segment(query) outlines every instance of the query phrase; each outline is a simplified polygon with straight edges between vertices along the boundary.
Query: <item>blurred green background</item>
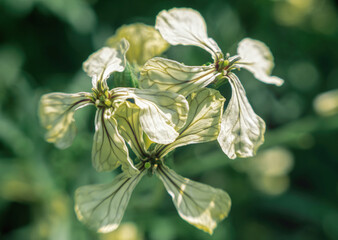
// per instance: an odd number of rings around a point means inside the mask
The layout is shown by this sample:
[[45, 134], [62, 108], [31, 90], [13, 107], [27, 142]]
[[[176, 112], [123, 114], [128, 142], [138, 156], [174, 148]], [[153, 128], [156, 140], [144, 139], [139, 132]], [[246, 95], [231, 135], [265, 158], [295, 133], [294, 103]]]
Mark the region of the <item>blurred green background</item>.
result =
[[[208, 1], [204, 0], [166, 1], [141, 0], [137, 1], [81, 0], [0, 0], [0, 214], [0, 239], [11, 240], [21, 239], [80, 240], [120, 240], [229, 239], [286, 239], [291, 240], [338, 239], [338, 82], [338, 58], [337, 3], [333, 0], [306, 0]], [[230, 160], [225, 156], [216, 142], [187, 146], [176, 151], [171, 166], [181, 175], [225, 190], [230, 194], [233, 204], [229, 217], [220, 223], [212, 236], [198, 230], [180, 218], [161, 182], [153, 177], [145, 177], [136, 188], [119, 229], [111, 234], [98, 234], [89, 230], [77, 220], [73, 209], [75, 189], [86, 184], [108, 182], [117, 173], [98, 173], [91, 167], [91, 148], [94, 129], [94, 108], [78, 111], [75, 116], [78, 129], [78, 134], [72, 146], [65, 150], [57, 149], [42, 138], [44, 133], [37, 116], [38, 101], [42, 94], [59, 91], [68, 93], [91, 90], [91, 80], [81, 70], [82, 62], [94, 51], [103, 46], [105, 41], [120, 25], [140, 22], [153, 25], [158, 11], [174, 7], [191, 7], [201, 12], [207, 23], [209, 36], [215, 39], [223, 51], [235, 54], [237, 44], [244, 36], [264, 41], [274, 54], [276, 66], [273, 73], [286, 81], [281, 88], [260, 83], [244, 70], [238, 73], [254, 109], [266, 122], [268, 127], [265, 142], [255, 158]], [[177, 46], [169, 49], [164, 56], [189, 64], [201, 64], [210, 61], [210, 56], [199, 48]], [[221, 93], [230, 99], [229, 90], [225, 87]], [[328, 91], [332, 91], [325, 95], [319, 95]]]

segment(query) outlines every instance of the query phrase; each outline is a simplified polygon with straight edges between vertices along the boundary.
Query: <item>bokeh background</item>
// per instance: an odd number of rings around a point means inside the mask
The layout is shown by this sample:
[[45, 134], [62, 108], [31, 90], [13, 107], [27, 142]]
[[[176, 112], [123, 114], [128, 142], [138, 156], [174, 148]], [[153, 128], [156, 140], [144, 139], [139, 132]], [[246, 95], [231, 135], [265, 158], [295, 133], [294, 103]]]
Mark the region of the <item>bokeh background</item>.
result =
[[[83, 0], [0, 0], [0, 207], [0, 239], [12, 240], [23, 239], [78, 240], [116, 240], [233, 239], [284, 239], [293, 240], [338, 239], [338, 64], [337, 2], [333, 0], [272, 0], [243, 1], [170, 0], [164, 1], [142, 0], [135, 1]], [[181, 175], [225, 190], [230, 194], [233, 204], [229, 217], [220, 223], [212, 236], [198, 230], [180, 218], [161, 182], [154, 177], [145, 177], [136, 188], [119, 229], [111, 234], [98, 234], [88, 229], [77, 220], [73, 209], [75, 189], [86, 184], [109, 182], [116, 173], [98, 173], [91, 167], [91, 148], [94, 129], [94, 108], [83, 109], [75, 114], [78, 134], [72, 146], [65, 150], [57, 149], [42, 138], [44, 133], [37, 116], [38, 101], [42, 94], [59, 91], [66, 92], [90, 91], [91, 82], [81, 69], [82, 62], [94, 51], [103, 46], [105, 42], [121, 25], [139, 22], [153, 25], [158, 12], [173, 7], [191, 7], [201, 12], [207, 23], [209, 36], [215, 39], [224, 52], [235, 54], [237, 44], [244, 36], [264, 41], [274, 54], [276, 66], [273, 73], [285, 79], [285, 84], [280, 88], [260, 83], [244, 70], [238, 74], [247, 92], [248, 97], [255, 110], [267, 123], [266, 140], [255, 158], [230, 160], [223, 154], [217, 142], [188, 146], [176, 150], [171, 166]], [[164, 56], [189, 64], [202, 64], [210, 61], [210, 56], [199, 48], [177, 46], [169, 49]], [[228, 86], [221, 89], [224, 95], [230, 98]]]

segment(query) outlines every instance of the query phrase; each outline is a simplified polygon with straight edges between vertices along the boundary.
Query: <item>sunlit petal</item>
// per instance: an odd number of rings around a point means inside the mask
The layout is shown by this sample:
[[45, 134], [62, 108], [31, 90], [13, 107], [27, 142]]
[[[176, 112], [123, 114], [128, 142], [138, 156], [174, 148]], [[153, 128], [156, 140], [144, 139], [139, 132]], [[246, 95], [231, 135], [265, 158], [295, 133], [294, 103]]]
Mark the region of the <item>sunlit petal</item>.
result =
[[138, 174], [131, 177], [124, 173], [117, 176], [112, 183], [104, 184], [83, 186], [77, 189], [75, 195], [75, 209], [78, 219], [99, 232], [104, 233], [110, 232], [116, 229], [119, 225], [122, 219], [132, 193], [135, 187], [146, 172], [147, 171], [141, 170]]
[[160, 178], [169, 194], [171, 195], [173, 202], [180, 216], [185, 220], [196, 227], [212, 235], [214, 229], [219, 221], [223, 220], [229, 213], [231, 205], [231, 199], [227, 193], [220, 189], [213, 188], [207, 185], [190, 180], [179, 175], [164, 165], [160, 165], [155, 174]]
[[83, 64], [83, 69], [88, 75], [88, 76], [92, 77], [92, 84], [94, 88], [97, 88], [98, 83], [102, 83], [105, 88], [107, 85], [106, 81], [113, 72], [120, 72], [124, 71], [126, 64], [126, 59], [125, 55], [129, 48], [129, 44], [127, 40], [123, 39], [117, 44], [116, 44], [115, 48], [104, 47], [89, 56], [87, 60]]
[[40, 101], [39, 110], [39, 115], [41, 123], [47, 130], [45, 137], [46, 141], [53, 143], [58, 147], [62, 149], [69, 147], [73, 141], [76, 134], [76, 129], [74, 119], [74, 111], [91, 103], [90, 97], [90, 93], [81, 92], [75, 94], [55, 93], [47, 94], [42, 96]]
[[246, 97], [246, 94], [244, 88], [235, 74], [229, 72], [229, 80], [232, 90], [232, 96], [222, 118], [221, 129], [218, 139], [220, 145], [222, 149], [227, 155], [229, 158], [233, 159], [237, 157], [250, 157], [254, 155], [257, 149], [264, 141], [265, 123], [258, 115], [256, 115]]
[[138, 158], [143, 159], [147, 154], [147, 152], [143, 136], [143, 130], [142, 130], [139, 118], [140, 118], [140, 108], [134, 104], [128, 101], [126, 101], [118, 108], [114, 114], [114, 118], [117, 120], [118, 126], [119, 131], [121, 135], [129, 145]]
[[140, 23], [135, 24], [125, 25], [121, 27], [117, 30], [115, 35], [108, 39], [107, 44], [108, 46], [113, 47], [123, 38], [124, 38], [130, 43], [130, 47], [126, 55], [129, 62], [139, 64], [137, 65], [142, 66], [146, 61], [155, 56], [157, 56], [164, 52], [170, 45], [164, 40], [160, 34], [154, 27], [150, 26]]
[[148, 89], [147, 90], [131, 88], [115, 88], [114, 93], [119, 96], [119, 101], [123, 101], [127, 100], [134, 101], [136, 105], [140, 108], [140, 123], [144, 131], [153, 142], [165, 144], [173, 142], [178, 135], [176, 130], [184, 125], [188, 114], [188, 103], [183, 96], [175, 93], [166, 91], [167, 92]]
[[156, 20], [156, 24], [155, 28], [159, 30], [164, 39], [173, 45], [194, 45], [200, 47], [204, 49], [210, 53], [214, 59], [217, 59], [222, 53], [216, 42], [212, 39], [208, 38], [206, 25], [204, 20], [200, 13], [192, 9], [186, 8], [174, 8], [168, 11], [164, 10], [159, 13]]
[[162, 158], [164, 156], [169, 152], [178, 147], [190, 144], [206, 142], [216, 140], [220, 130], [221, 117], [223, 112], [223, 107], [225, 99], [221, 95], [217, 90], [209, 89], [210, 88], [205, 88], [200, 90], [189, 95], [188, 99], [189, 105], [189, 112], [187, 121], [184, 127], [179, 130], [179, 135], [176, 140], [172, 143], [168, 145], [162, 146], [158, 145], [157, 150]]
[[239, 67], [244, 68], [253, 73], [256, 78], [261, 81], [270, 84], [274, 84], [278, 86], [282, 85], [285, 81], [275, 76], [271, 76], [271, 73], [274, 66], [274, 61], [273, 56], [269, 48], [261, 41], [255, 40], [248, 38], [244, 38], [239, 44], [237, 51], [241, 58], [240, 62], [242, 62], [245, 64], [238, 64]]
[[198, 89], [206, 86], [213, 82], [220, 73], [216, 71], [215, 67], [214, 65], [204, 66], [187, 66], [172, 60], [157, 57], [149, 60], [144, 66], [141, 72], [140, 87], [146, 89], [153, 89], [163, 91], [169, 91], [184, 95], [185, 96]]
[[94, 139], [92, 153], [92, 159], [94, 168], [98, 171], [110, 171], [122, 165], [122, 170], [132, 175], [136, 174], [138, 170], [134, 166], [132, 161], [129, 157], [128, 153], [128, 149], [122, 137], [119, 133], [117, 129], [117, 123], [115, 119], [108, 115], [111, 113], [107, 110], [101, 109], [97, 111], [95, 120], [96, 126], [95, 125], [96, 130], [94, 135]]

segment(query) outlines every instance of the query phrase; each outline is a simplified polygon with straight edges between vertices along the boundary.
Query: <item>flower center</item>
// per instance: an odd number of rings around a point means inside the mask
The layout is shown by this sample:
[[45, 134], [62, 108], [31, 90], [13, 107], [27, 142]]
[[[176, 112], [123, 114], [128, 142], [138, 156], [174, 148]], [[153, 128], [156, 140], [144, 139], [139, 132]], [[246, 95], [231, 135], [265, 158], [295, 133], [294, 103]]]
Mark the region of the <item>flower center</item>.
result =
[[228, 75], [226, 74], [235, 68], [235, 63], [239, 61], [237, 60], [240, 60], [240, 58], [239, 56], [229, 57], [229, 55], [227, 55], [225, 60], [222, 58], [217, 61], [215, 65], [217, 71], [224, 74], [223, 75], [223, 76]]
[[92, 99], [95, 104], [98, 108], [108, 108], [112, 107], [113, 100], [114, 96], [107, 90], [101, 91], [103, 92], [96, 90], [98, 89], [92, 89], [93, 93], [92, 94]]
[[157, 157], [149, 157], [144, 163], [144, 167], [150, 171], [153, 175], [158, 166], [162, 163], [160, 159]]

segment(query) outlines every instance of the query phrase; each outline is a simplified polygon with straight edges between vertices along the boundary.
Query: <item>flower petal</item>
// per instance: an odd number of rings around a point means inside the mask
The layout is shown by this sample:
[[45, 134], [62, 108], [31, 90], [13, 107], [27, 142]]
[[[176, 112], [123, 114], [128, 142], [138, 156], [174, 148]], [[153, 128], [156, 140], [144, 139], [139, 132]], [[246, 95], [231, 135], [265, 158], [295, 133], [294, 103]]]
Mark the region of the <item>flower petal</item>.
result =
[[174, 8], [168, 11], [164, 10], [159, 13], [156, 20], [156, 24], [155, 28], [159, 30], [164, 39], [173, 45], [194, 45], [202, 48], [209, 52], [212, 55], [213, 59], [217, 59], [222, 53], [216, 42], [212, 39], [208, 38], [206, 25], [204, 20], [200, 13], [192, 9], [186, 8]]
[[227, 193], [220, 189], [213, 188], [205, 184], [199, 183], [183, 177], [179, 175], [164, 165], [160, 165], [156, 171], [156, 175], [160, 178], [169, 194], [171, 195], [173, 202], [180, 216], [185, 220], [196, 227], [212, 235], [214, 229], [219, 221], [223, 220], [229, 213], [231, 205], [231, 199]]
[[122, 170], [132, 175], [136, 174], [138, 172], [128, 154], [128, 149], [122, 137], [119, 133], [117, 129], [117, 123], [115, 119], [109, 115], [110, 111], [101, 109], [97, 111], [95, 119], [96, 125], [96, 131], [94, 136], [94, 140], [92, 152], [92, 159], [94, 168], [98, 171], [110, 171], [122, 165]]
[[154, 27], [150, 26], [140, 23], [125, 25], [119, 28], [116, 32], [116, 34], [107, 40], [107, 45], [111, 47], [115, 47], [116, 43], [118, 43], [123, 37], [130, 43], [130, 47], [126, 55], [129, 62], [138, 64], [140, 66], [144, 65], [147, 60], [155, 56], [159, 55], [168, 49], [169, 45], [162, 37], [158, 31]]
[[258, 115], [256, 115], [246, 97], [245, 91], [239, 80], [235, 74], [229, 72], [229, 80], [232, 90], [232, 97], [223, 115], [221, 126], [221, 130], [218, 139], [220, 145], [222, 149], [227, 155], [229, 158], [233, 159], [237, 157], [250, 157], [254, 155], [257, 149], [264, 141], [265, 123]]
[[89, 104], [91, 104], [90, 95], [89, 93], [81, 92], [79, 93], [72, 94], [58, 93], [54, 93], [43, 95], [41, 98], [39, 108], [39, 115], [41, 123], [47, 130], [45, 137], [46, 141], [53, 143], [59, 148], [63, 149], [68, 147], [71, 145], [76, 134], [76, 129], [74, 119], [74, 111]]
[[216, 71], [215, 67], [214, 65], [204, 66], [188, 66], [169, 59], [161, 58], [156, 57], [149, 60], [144, 66], [141, 72], [140, 87], [144, 89], [153, 89], [163, 91], [169, 91], [184, 95], [185, 96], [198, 89], [206, 86], [213, 82], [220, 73]]
[[185, 123], [188, 112], [188, 103], [183, 96], [172, 92], [168, 92], [153, 90], [146, 90], [131, 88], [114, 88], [112, 91], [116, 98], [115, 102], [122, 102], [127, 100], [134, 101], [137, 106], [141, 109], [140, 114], [140, 122], [144, 131], [153, 142], [165, 144], [173, 142], [178, 135], [176, 129], [182, 127]]
[[120, 72], [124, 71], [126, 64], [126, 59], [125, 55], [129, 48], [129, 44], [127, 40], [123, 39], [114, 48], [104, 47], [89, 56], [87, 60], [83, 64], [83, 69], [88, 75], [88, 76], [92, 77], [92, 82], [93, 88], [98, 88], [98, 83], [103, 84], [103, 87], [107, 87], [106, 81], [113, 72]]
[[[237, 51], [241, 59], [237, 65], [242, 68], [244, 68], [253, 73], [256, 78], [261, 81], [265, 83], [272, 84], [279, 86], [283, 84], [284, 80], [281, 79], [275, 76], [271, 76], [271, 72], [274, 66], [273, 56], [269, 48], [261, 41], [255, 40], [248, 38], [244, 38], [239, 44]], [[243, 62], [243, 64], [240, 63]]]
[[174, 142], [168, 145], [158, 145], [157, 150], [160, 154], [161, 157], [163, 157], [175, 148], [186, 145], [196, 143], [206, 142], [216, 140], [220, 130], [221, 117], [223, 112], [223, 107], [225, 99], [217, 90], [205, 88], [193, 93], [188, 97], [189, 107], [189, 112], [187, 121], [184, 127], [178, 131], [180, 135], [177, 138]]
[[188, 113], [189, 108], [188, 103], [185, 98], [181, 95], [172, 92], [164, 91], [149, 90], [135, 89], [135, 104], [141, 109], [140, 114], [140, 122], [143, 129], [149, 138], [151, 140], [157, 143], [166, 144], [170, 143], [174, 141], [178, 135], [176, 130], [184, 125], [186, 121]]
[[119, 131], [122, 136], [128, 143], [131, 148], [136, 155], [139, 159], [143, 159], [147, 155], [147, 151], [145, 145], [143, 137], [143, 130], [142, 130], [139, 118], [140, 118], [140, 108], [134, 104], [128, 101], [126, 101], [118, 108], [114, 114], [114, 117], [117, 121], [119, 127]]
[[131, 177], [123, 173], [114, 178], [113, 183], [83, 186], [77, 189], [75, 195], [75, 209], [78, 219], [99, 232], [104, 233], [110, 232], [116, 229], [119, 225], [122, 219], [132, 193], [135, 187], [147, 171], [141, 170], [138, 174]]

